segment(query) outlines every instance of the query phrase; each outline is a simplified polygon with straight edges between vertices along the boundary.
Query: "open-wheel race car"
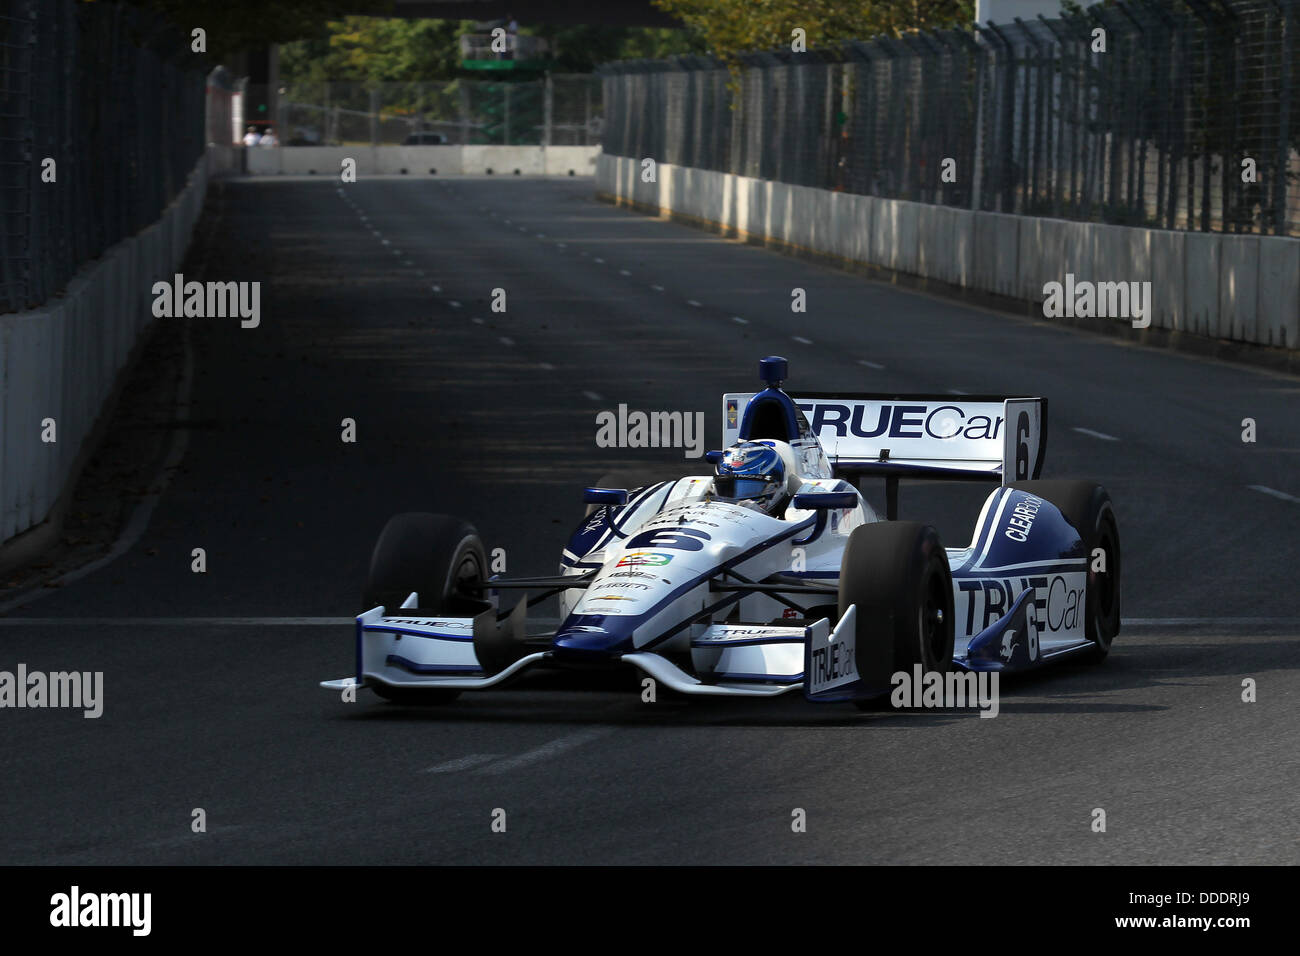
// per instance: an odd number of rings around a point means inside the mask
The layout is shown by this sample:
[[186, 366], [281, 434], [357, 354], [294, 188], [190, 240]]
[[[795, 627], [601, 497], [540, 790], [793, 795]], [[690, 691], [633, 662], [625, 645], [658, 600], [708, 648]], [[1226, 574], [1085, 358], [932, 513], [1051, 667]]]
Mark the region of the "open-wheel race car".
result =
[[[1088, 480], [1039, 480], [1046, 444], [1047, 402], [1039, 397], [786, 393], [787, 361], [770, 356], [760, 361], [761, 391], [723, 395], [723, 450], [707, 453], [714, 473], [584, 491], [588, 513], [566, 541], [555, 576], [511, 579], [490, 575], [484, 547], [473, 526], [455, 517], [423, 513], [398, 514], [386, 524], [373, 551], [362, 614], [356, 619], [354, 676], [322, 683], [335, 691], [360, 684], [397, 703], [445, 702], [463, 692], [495, 688], [530, 668], [632, 667], [681, 694], [769, 697], [799, 690], [810, 701], [872, 702], [889, 693], [896, 672], [1017, 671], [1069, 657], [1104, 658], [1119, 629], [1121, 553], [1117, 519], [1107, 490]], [[931, 525], [896, 519], [900, 479], [976, 480], [997, 483], [983, 503], [969, 545], [946, 549]], [[560, 622], [540, 632], [529, 626], [528, 609], [558, 594]], [[885, 480], [885, 515], [878, 514], [857, 488], [866, 476]]]

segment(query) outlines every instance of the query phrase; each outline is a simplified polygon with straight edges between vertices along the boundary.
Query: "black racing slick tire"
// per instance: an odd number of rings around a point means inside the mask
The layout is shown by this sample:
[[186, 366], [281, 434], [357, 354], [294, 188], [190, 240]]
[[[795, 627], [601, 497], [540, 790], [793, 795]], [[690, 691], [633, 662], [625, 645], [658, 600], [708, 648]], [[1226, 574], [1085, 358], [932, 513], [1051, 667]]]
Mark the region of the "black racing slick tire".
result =
[[1010, 487], [1033, 494], [1055, 505], [1080, 534], [1088, 564], [1085, 604], [1085, 634], [1094, 645], [1087, 657], [1096, 662], [1104, 660], [1121, 627], [1121, 583], [1122, 559], [1118, 523], [1109, 493], [1100, 484], [1081, 480], [1041, 480], [1016, 482]]
[[[480, 594], [469, 585], [486, 580], [488, 565], [484, 547], [473, 525], [455, 517], [428, 513], [404, 513], [393, 516], [384, 527], [373, 549], [367, 581], [363, 594], [363, 605], [367, 610], [383, 604], [389, 614], [394, 614], [411, 592], [417, 592], [419, 609], [428, 613], [470, 616], [479, 608]], [[371, 686], [379, 696], [394, 702], [428, 704], [449, 702], [459, 696], [460, 691], [428, 688], [402, 688], [375, 682]]]
[[[838, 612], [841, 618], [851, 604], [856, 606], [856, 658], [863, 681], [882, 693], [887, 692], [891, 675], [899, 670], [910, 673], [918, 663], [924, 672], [948, 673], [951, 669], [954, 641], [953, 589], [948, 558], [935, 528], [915, 522], [887, 521], [863, 525], [854, 530], [843, 553], [839, 586]], [[855, 702], [862, 709], [877, 709], [882, 702], [879, 698]]]

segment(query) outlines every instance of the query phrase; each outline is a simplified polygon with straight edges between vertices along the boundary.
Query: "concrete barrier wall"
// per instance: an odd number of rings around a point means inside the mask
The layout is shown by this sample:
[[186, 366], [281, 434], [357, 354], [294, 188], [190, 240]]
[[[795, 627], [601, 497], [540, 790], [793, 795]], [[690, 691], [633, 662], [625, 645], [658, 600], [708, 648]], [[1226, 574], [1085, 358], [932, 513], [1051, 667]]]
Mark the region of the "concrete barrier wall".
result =
[[447, 145], [443, 146], [340, 146], [265, 148], [261, 147], [243, 148], [246, 172], [251, 175], [316, 175], [339, 176], [345, 158], [356, 161], [356, 175], [513, 175], [584, 176], [593, 175], [599, 146], [501, 146]]
[[1044, 301], [1044, 285], [1072, 274], [1078, 282], [1151, 282], [1150, 318], [1152, 327], [1245, 343], [1300, 349], [1300, 239], [1171, 231], [980, 212], [816, 189], [658, 163], [655, 182], [643, 182], [638, 159], [600, 154], [595, 161], [597, 194], [661, 214], [681, 215], [753, 241], [777, 244], [1037, 305]]
[[[140, 333], [152, 318], [152, 283], [172, 276], [179, 267], [202, 208], [208, 177], [207, 156], [194, 167], [184, 188], [156, 224], [117, 244], [74, 276], [62, 293], [37, 309], [0, 316], [0, 543], [46, 520], [67, 485], [79, 455]], [[42, 441], [46, 419], [53, 420], [55, 442]]]

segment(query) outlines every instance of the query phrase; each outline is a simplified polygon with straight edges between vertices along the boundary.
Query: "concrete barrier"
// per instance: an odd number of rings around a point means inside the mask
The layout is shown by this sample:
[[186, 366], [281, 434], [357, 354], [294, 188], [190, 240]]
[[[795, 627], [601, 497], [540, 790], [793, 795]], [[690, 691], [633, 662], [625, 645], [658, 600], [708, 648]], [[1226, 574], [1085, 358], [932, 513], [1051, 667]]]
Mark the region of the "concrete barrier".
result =
[[1259, 242], [1259, 264], [1257, 328], [1262, 344], [1292, 348], [1300, 347], [1300, 242], [1294, 239], [1279, 237], [1260, 237]]
[[1248, 342], [1260, 342], [1256, 326], [1259, 289], [1259, 238], [1252, 236], [1225, 236], [1221, 247], [1219, 293], [1219, 325], [1217, 334], [1221, 337]]
[[[0, 316], [0, 534], [0, 542], [5, 542], [47, 520], [74, 478], [87, 442], [141, 331], [151, 320], [152, 282], [172, 276], [183, 259], [206, 192], [208, 171], [206, 155], [191, 172], [186, 185], [155, 224], [120, 242], [78, 272], [61, 293], [37, 309]], [[41, 440], [50, 427], [52, 421], [54, 442]]]
[[596, 194], [662, 215], [678, 215], [758, 242], [783, 245], [1025, 303], [1036, 312], [1042, 303], [1044, 285], [1073, 273], [1078, 282], [1151, 282], [1151, 326], [1173, 332], [1297, 350], [1300, 339], [1300, 239], [1170, 231], [965, 210], [855, 194], [841, 193], [659, 163], [656, 183], [642, 183], [636, 158], [600, 155], [594, 160]]
[[[244, 147], [244, 172], [250, 175], [303, 175], [340, 176], [344, 159], [354, 160], [358, 176], [381, 175], [487, 175], [490, 169], [492, 175], [539, 175], [562, 176], [593, 175], [600, 147], [572, 146], [496, 146], [480, 145], [380, 146], [357, 146], [282, 147], [278, 148]], [[223, 170], [237, 165], [223, 160]]]

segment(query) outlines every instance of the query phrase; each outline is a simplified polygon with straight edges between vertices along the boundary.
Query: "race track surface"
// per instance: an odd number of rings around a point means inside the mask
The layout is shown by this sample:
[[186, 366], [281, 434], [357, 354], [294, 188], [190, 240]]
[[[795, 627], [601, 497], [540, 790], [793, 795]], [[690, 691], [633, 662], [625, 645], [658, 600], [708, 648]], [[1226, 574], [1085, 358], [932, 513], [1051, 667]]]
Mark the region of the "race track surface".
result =
[[[594, 202], [591, 180], [396, 178], [349, 184], [290, 178], [222, 183], [208, 201], [203, 279], [262, 281], [261, 327], [243, 330], [236, 319], [189, 319], [195, 372], [186, 452], [142, 537], [117, 561], [0, 617], [3, 668], [104, 671], [105, 713], [8, 710], [0, 756], [0, 862], [59, 864], [287, 863], [1298, 863], [1300, 640], [1296, 539], [1300, 526], [1300, 380], [1014, 318], [903, 290]], [[640, 700], [637, 679], [542, 675], [441, 708], [399, 708], [366, 693], [349, 705], [316, 683], [351, 673], [351, 628], [374, 537], [393, 511], [451, 511], [476, 523], [488, 548], [505, 547], [509, 574], [554, 574], [561, 545], [582, 512], [581, 488], [622, 462], [698, 473], [678, 450], [610, 451], [595, 447], [595, 412], [618, 407], [706, 412], [707, 447], [717, 447], [722, 392], [752, 388], [758, 358], [775, 352], [790, 359], [790, 389], [1041, 394], [1051, 401], [1046, 477], [1089, 477], [1106, 484], [1116, 503], [1124, 551], [1124, 629], [1103, 666], [1063, 666], [1002, 684], [1001, 713], [865, 714], [792, 696], [770, 701]], [[901, 517], [931, 520], [949, 545], [965, 544], [986, 488], [929, 484], [903, 487]], [[807, 314], [791, 314], [791, 289], [807, 290]], [[356, 419], [358, 442], [340, 441], [341, 419]], [[195, 547], [207, 550], [207, 574], [190, 572]], [[1242, 703], [1242, 679], [1257, 681], [1258, 702]], [[206, 811], [207, 833], [191, 833], [192, 809]], [[490, 311], [494, 288], [506, 290], [508, 312]], [[1256, 419], [1258, 442], [1242, 443], [1245, 417]], [[791, 832], [794, 809], [806, 810], [807, 832]], [[1092, 832], [1093, 809], [1106, 810], [1107, 832]], [[506, 810], [507, 832], [491, 831], [495, 809]]]

